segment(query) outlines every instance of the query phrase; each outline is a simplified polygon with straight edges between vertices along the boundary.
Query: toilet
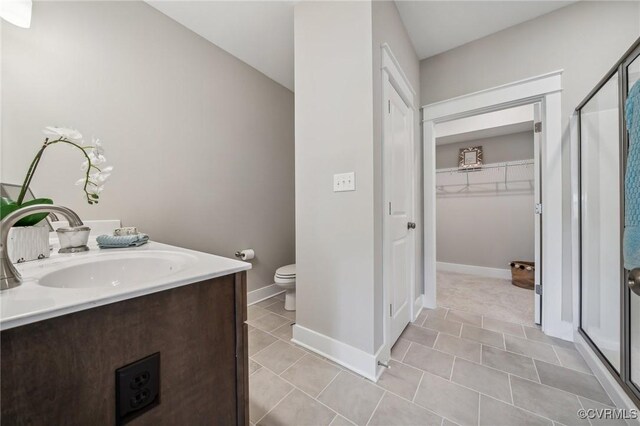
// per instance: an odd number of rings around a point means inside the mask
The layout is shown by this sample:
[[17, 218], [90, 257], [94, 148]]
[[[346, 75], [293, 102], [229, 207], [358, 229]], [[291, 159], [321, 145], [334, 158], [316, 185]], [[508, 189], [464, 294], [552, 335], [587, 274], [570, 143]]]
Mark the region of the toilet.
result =
[[296, 311], [296, 293], [295, 289], [296, 281], [296, 265], [294, 264], [278, 267], [274, 277], [275, 284], [286, 291], [285, 296], [285, 302], [284, 306], [285, 310], [292, 311]]

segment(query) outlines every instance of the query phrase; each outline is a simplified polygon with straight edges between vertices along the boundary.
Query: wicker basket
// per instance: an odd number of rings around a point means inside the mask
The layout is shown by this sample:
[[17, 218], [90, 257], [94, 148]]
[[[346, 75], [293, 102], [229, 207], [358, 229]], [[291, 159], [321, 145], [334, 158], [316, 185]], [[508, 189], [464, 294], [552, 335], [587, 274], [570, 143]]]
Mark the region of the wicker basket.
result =
[[512, 261], [510, 264], [511, 268], [512, 278], [512, 284], [519, 287], [534, 290], [535, 266], [534, 262], [520, 261]]

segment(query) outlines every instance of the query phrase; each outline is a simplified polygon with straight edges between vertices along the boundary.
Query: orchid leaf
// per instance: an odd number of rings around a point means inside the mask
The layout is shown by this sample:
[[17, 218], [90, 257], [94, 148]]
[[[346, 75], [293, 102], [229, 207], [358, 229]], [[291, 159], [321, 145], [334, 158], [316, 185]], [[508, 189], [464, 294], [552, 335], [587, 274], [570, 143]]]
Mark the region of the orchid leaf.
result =
[[[33, 226], [43, 220], [47, 217], [49, 213], [36, 213], [25, 217], [20, 219], [14, 226], [24, 227], [25, 226]], [[46, 198], [38, 198], [22, 203], [19, 207], [16, 203], [16, 207], [11, 211], [16, 210], [27, 206], [41, 204], [53, 204], [53, 200]]]

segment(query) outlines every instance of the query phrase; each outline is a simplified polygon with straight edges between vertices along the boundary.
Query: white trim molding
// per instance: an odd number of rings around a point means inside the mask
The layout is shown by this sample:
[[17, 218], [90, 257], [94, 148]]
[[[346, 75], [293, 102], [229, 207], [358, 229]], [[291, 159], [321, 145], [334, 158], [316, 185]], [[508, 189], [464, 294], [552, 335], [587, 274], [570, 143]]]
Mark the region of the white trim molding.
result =
[[247, 295], [247, 305], [252, 305], [280, 294], [286, 292], [280, 287], [276, 283], [248, 292]]
[[386, 42], [381, 45], [381, 70], [386, 72], [389, 76], [389, 79], [405, 102], [413, 109], [416, 109], [415, 97], [416, 93], [399, 63], [393, 54], [390, 47]]
[[330, 337], [309, 329], [294, 323], [292, 342], [320, 355], [376, 383], [382, 371], [377, 364], [379, 354], [373, 355]]
[[471, 265], [459, 264], [443, 262], [436, 262], [436, 269], [440, 271], [454, 272], [459, 273], [501, 279], [511, 279], [511, 269], [503, 269], [486, 267]]
[[542, 193], [543, 217], [541, 233], [543, 246], [542, 253], [542, 283], [543, 287], [542, 302], [542, 329], [546, 334], [567, 340], [573, 341], [573, 322], [563, 320], [562, 312], [563, 298], [562, 284], [563, 272], [563, 241], [559, 236], [563, 235], [562, 176], [562, 113], [561, 108], [562, 70], [523, 80], [428, 105], [423, 107], [424, 157], [424, 192], [425, 272], [425, 307], [436, 307], [436, 248], [434, 235], [436, 235], [435, 158], [435, 124], [461, 118], [537, 102], [542, 103], [542, 119], [543, 125], [540, 150], [540, 164]]

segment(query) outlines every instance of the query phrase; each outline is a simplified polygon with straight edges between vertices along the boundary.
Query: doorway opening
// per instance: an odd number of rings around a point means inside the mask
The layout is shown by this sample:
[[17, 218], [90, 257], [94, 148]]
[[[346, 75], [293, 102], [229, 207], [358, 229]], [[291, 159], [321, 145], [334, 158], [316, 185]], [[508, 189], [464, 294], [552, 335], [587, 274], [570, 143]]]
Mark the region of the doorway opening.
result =
[[481, 324], [483, 318], [530, 326], [540, 323], [541, 297], [535, 293], [535, 284], [541, 284], [536, 270], [540, 265], [540, 211], [539, 135], [542, 124], [539, 117], [540, 103], [533, 103], [447, 121], [435, 124], [436, 262], [437, 305], [456, 315], [462, 315]]
[[540, 249], [535, 251], [540, 258], [535, 267], [536, 284], [540, 286], [535, 293], [541, 297], [537, 305], [542, 307], [539, 317], [542, 330], [547, 335], [573, 341], [573, 324], [570, 320], [571, 299], [570, 284], [563, 281], [563, 209], [562, 196], [563, 186], [561, 104], [562, 70], [550, 73], [435, 103], [423, 107], [424, 227], [424, 307], [434, 309], [438, 307], [437, 274], [437, 258], [436, 235], [437, 231], [436, 154], [437, 124], [526, 105], [534, 105], [534, 114], [539, 114], [539, 121], [536, 116], [533, 121], [542, 123], [536, 127], [535, 139], [539, 144], [539, 149], [533, 149], [539, 156], [539, 194], [540, 204], [537, 208], [540, 215], [534, 226], [540, 227], [539, 238]]

